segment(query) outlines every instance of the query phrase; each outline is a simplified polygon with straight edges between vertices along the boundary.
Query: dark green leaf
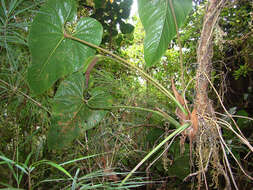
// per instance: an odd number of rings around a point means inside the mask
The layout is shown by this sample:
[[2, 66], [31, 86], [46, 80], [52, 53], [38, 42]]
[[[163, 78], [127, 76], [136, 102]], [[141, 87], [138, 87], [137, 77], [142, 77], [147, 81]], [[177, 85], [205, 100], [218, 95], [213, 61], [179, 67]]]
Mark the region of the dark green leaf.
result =
[[190, 172], [189, 161], [189, 157], [190, 149], [189, 145], [185, 143], [184, 146], [185, 146], [185, 150], [184, 154], [181, 154], [180, 151], [180, 144], [178, 141], [171, 146], [169, 154], [173, 157], [173, 164], [169, 166], [168, 167], [168, 174], [172, 176], [176, 176], [181, 179], [183, 180], [189, 173]]
[[[176, 34], [176, 28], [171, 9], [169, 4], [169, 0], [138, 0], [138, 6], [140, 18], [144, 27], [146, 34], [144, 41], [144, 55], [147, 66], [151, 66], [155, 64], [159, 61], [161, 57], [168, 48], [168, 45], [172, 39]], [[181, 27], [185, 20], [192, 7], [192, 0], [173, 0], [173, 5], [178, 27]]]
[[94, 0], [95, 6], [95, 8], [103, 8], [105, 5], [106, 1], [104, 0]]
[[111, 34], [113, 37], [118, 35], [118, 31], [113, 29], [112, 28]]
[[[239, 128], [244, 129], [242, 128], [247, 129], [248, 125], [249, 127], [250, 122], [251, 121], [245, 118], [238, 118], [237, 121], [237, 126], [238, 124]], [[248, 117], [248, 113], [244, 110], [239, 110], [236, 114], [236, 115], [241, 116]]]
[[83, 97], [88, 93], [86, 87], [84, 74], [78, 72], [71, 75], [65, 80], [61, 84], [58, 89], [53, 101], [52, 127], [50, 129], [48, 137], [49, 148], [62, 148], [79, 136], [81, 130], [84, 131], [92, 128], [96, 126], [104, 117], [107, 111], [90, 109], [85, 102], [88, 102], [89, 106], [97, 108], [101, 108], [109, 106], [112, 104], [112, 100], [111, 96], [103, 91], [103, 89], [97, 88], [93, 89], [90, 93], [90, 97]]
[[29, 45], [32, 55], [32, 64], [28, 70], [28, 81], [31, 88], [35, 94], [41, 94], [54, 84], [54, 82], [60, 78], [78, 70], [82, 67], [88, 57], [94, 55], [95, 50], [76, 41], [64, 38], [64, 33], [67, 32], [76, 37], [94, 44], [99, 45], [102, 39], [102, 25], [93, 18], [83, 18], [76, 23], [76, 10], [75, 1], [69, 0], [60, 1], [56, 0], [49, 0], [40, 10], [40, 11], [35, 18], [32, 25], [29, 37]]
[[125, 34], [133, 32], [134, 28], [134, 26], [128, 23], [127, 24], [123, 22], [120, 24], [120, 29], [123, 34]]

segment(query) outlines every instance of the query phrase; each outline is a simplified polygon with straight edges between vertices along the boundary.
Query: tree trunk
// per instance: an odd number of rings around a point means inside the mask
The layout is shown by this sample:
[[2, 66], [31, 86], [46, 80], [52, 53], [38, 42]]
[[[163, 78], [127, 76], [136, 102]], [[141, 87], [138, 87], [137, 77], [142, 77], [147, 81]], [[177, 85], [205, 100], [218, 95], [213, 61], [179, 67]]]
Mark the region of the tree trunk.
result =
[[[215, 116], [213, 107], [212, 102], [208, 97], [208, 90], [212, 67], [213, 45], [213, 31], [217, 22], [220, 12], [227, 0], [209, 0], [203, 22], [203, 26], [200, 39], [199, 44], [197, 51], [197, 57], [198, 67], [196, 77], [196, 93], [195, 106], [197, 110], [198, 116], [198, 132], [195, 138], [195, 149], [196, 163], [198, 170], [198, 178], [199, 190], [202, 184], [201, 182], [205, 181], [206, 187], [207, 189], [207, 181], [205, 173], [208, 169], [208, 171], [213, 170], [208, 174], [211, 174], [214, 184], [218, 185], [218, 175], [224, 175], [226, 180], [228, 179], [226, 174], [225, 175], [224, 169], [220, 161], [221, 160], [219, 153], [220, 152], [219, 135], [217, 127], [215, 124]], [[230, 189], [230, 185], [229, 180], [227, 180], [227, 189]]]

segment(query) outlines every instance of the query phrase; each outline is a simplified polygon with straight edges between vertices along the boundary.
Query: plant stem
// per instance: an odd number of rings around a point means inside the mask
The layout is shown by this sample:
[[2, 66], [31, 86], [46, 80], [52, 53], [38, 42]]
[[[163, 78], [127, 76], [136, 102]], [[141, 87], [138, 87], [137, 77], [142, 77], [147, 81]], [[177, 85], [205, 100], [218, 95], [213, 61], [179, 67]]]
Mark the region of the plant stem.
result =
[[88, 42], [75, 37], [70, 35], [66, 33], [64, 33], [64, 37], [70, 39], [77, 41], [88, 46], [99, 50], [115, 58], [117, 62], [121, 64], [123, 63], [123, 65], [133, 70], [133, 71], [137, 71], [145, 78], [151, 83], [158, 89], [162, 92], [174, 102], [176, 103], [176, 104], [182, 111], [186, 115], [188, 115], [187, 111], [183, 108], [183, 107], [170, 92], [154, 79], [149, 75], [143, 71], [143, 70], [132, 64], [127, 61], [119, 56], [116, 55], [107, 50], [102, 48], [98, 46]]
[[124, 185], [124, 184], [127, 180], [130, 176], [131, 177], [136, 170], [149, 158], [158, 150], [169, 140], [175, 136], [179, 134], [190, 126], [190, 125], [191, 124], [187, 123], [183, 125], [177, 129], [167, 137], [159, 144], [150, 152], [141, 160], [142, 161], [138, 163], [134, 169], [130, 171], [130, 172], [123, 180], [120, 184], [120, 186]]
[[4, 81], [0, 79], [0, 82], [6, 85], [7, 86], [15, 93], [17, 92], [21, 94], [26, 98], [38, 106], [43, 109], [47, 112], [51, 114], [49, 110], [45, 107], [43, 107], [41, 103], [38, 102], [23, 92], [17, 89], [17, 87], [15, 87]]
[[32, 189], [31, 182], [31, 174], [29, 170], [28, 173], [28, 189], [31, 190]]
[[90, 106], [86, 101], [86, 105], [91, 109], [98, 110], [108, 110], [122, 108], [128, 109], [132, 109], [137, 110], [150, 112], [161, 116], [169, 121], [175, 126], [178, 128], [181, 127], [181, 124], [172, 117], [167, 114], [164, 113], [158, 110], [158, 111], [146, 108], [131, 106], [116, 106], [100, 107], [102, 108], [96, 107], [94, 107]]

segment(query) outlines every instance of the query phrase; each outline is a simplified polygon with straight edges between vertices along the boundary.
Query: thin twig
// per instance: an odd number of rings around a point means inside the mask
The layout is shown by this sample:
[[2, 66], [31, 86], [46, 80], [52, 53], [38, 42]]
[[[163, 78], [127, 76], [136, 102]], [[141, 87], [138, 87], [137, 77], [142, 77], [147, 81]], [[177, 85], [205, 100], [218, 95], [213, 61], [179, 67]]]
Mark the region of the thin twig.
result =
[[43, 109], [49, 113], [51, 112], [46, 108], [47, 107], [42, 106], [42, 104], [38, 102], [26, 94], [21, 91], [16, 88], [18, 87], [14, 87], [6, 82], [0, 79], [0, 83], [1, 82], [10, 88], [14, 93], [17, 92], [21, 94], [26, 98], [37, 105], [38, 106]]
[[154, 161], [150, 163], [148, 167], [146, 169], [147, 172], [153, 164], [168, 150], [174, 141], [175, 137], [179, 136], [177, 135], [179, 134], [175, 135], [172, 139], [169, 144], [163, 151]]
[[229, 116], [239, 118], [247, 119], [253, 121], [253, 118], [247, 117], [248, 116], [235, 115], [231, 115], [233, 114], [228, 115], [217, 112], [214, 113], [220, 115], [227, 117], [225, 116]]
[[[251, 180], [253, 180], [253, 177], [249, 176], [245, 171], [237, 159], [227, 145], [224, 140], [220, 131], [219, 129], [218, 131], [220, 138], [221, 141], [224, 145], [228, 151], [232, 156], [236, 162], [243, 173]], [[216, 127], [218, 126], [217, 122], [216, 125], [215, 123]], [[224, 153], [225, 155], [225, 152]]]
[[224, 145], [228, 148], [223, 138], [218, 124], [216, 122], [215, 125], [217, 129], [220, 139], [221, 143], [220, 142], [223, 153], [223, 155], [225, 159], [227, 167], [229, 172], [234, 185], [236, 189], [237, 190], [239, 190], [235, 181], [234, 176], [232, 170], [230, 166], [230, 164], [226, 155], [226, 151], [225, 150]]
[[[239, 127], [231, 115], [227, 110], [224, 105], [217, 91], [213, 85], [209, 78], [206, 74], [205, 72], [204, 74], [206, 77], [211, 86], [216, 94], [221, 104], [221, 105], [226, 113], [228, 115], [235, 125], [238, 131], [240, 132], [242, 138], [243, 137], [245, 139], [246, 139], [242, 132], [241, 131]], [[253, 147], [252, 150], [253, 152]]]
[[[248, 147], [253, 153], [253, 148], [247, 139], [242, 137], [241, 135], [236, 132], [228, 122], [220, 118], [215, 118], [218, 120], [215, 122], [222, 124], [232, 131], [247, 147], [248, 145]], [[209, 117], [205, 116], [204, 116], [205, 118], [210, 119]]]

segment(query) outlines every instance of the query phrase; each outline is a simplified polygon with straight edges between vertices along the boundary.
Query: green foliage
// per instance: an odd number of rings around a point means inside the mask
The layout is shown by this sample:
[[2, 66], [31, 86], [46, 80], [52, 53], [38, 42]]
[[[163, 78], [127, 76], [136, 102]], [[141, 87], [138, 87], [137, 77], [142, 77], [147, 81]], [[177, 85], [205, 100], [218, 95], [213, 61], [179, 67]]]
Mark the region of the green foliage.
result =
[[243, 77], [247, 77], [248, 74], [249, 76], [249, 72], [253, 71], [253, 69], [252, 69], [247, 65], [249, 64], [243, 64], [245, 65], [240, 65], [239, 69], [235, 70], [233, 74], [233, 75], [236, 81], [237, 80], [242, 76]]
[[104, 0], [94, 0], [95, 8], [103, 8], [105, 5], [106, 1]]
[[155, 143], [159, 137], [161, 137], [164, 132], [164, 130], [156, 128], [152, 128], [154, 129], [150, 129], [148, 134], [146, 135], [145, 142], [150, 143], [150, 145], [155, 144]]
[[172, 7], [170, 5], [169, 0], [156, 0], [152, 1], [146, 0], [138, 0], [139, 12], [140, 18], [143, 24], [146, 34], [144, 42], [144, 55], [147, 66], [151, 66], [157, 63], [168, 48], [168, 46], [172, 39], [176, 34], [176, 26], [179, 28], [182, 26], [188, 14], [191, 10], [192, 6], [192, 0], [186, 0], [172, 1], [174, 11], [176, 19], [176, 24], [175, 23], [172, 11]]
[[22, 6], [23, 1], [19, 1], [15, 0], [6, 1], [2, 0], [1, 2], [0, 11], [0, 34], [1, 32], [0, 41], [0, 46], [3, 47], [7, 48], [9, 45], [14, 43], [20, 45], [26, 45], [25, 39], [24, 36], [20, 35], [19, 33], [20, 29], [26, 29], [24, 28], [28, 26], [26, 22], [22, 22], [22, 18], [20, 21], [20, 14], [21, 14], [26, 10], [22, 8], [23, 4]]
[[253, 107], [251, 95], [247, 90], [253, 87], [251, 81], [253, 80], [252, 69], [253, 48], [252, 27], [252, 20], [253, 16], [251, 12], [253, 7], [252, 1], [248, 0], [238, 2], [230, 3], [225, 7], [221, 13], [221, 19], [219, 19], [219, 27], [218, 27], [215, 35], [216, 41], [213, 62], [214, 60], [214, 70], [216, 71], [217, 75], [214, 81], [217, 91], [224, 92], [224, 101], [226, 105], [229, 105], [229, 107], [235, 107], [235, 106], [239, 109], [244, 109], [248, 111], [251, 116], [253, 112], [250, 111]]
[[[73, 68], [57, 78], [43, 92], [49, 89], [47, 93], [33, 96], [40, 93], [30, 91], [26, 80], [28, 66], [33, 65], [27, 46], [28, 27], [34, 25], [29, 23], [38, 19], [33, 15], [37, 13], [43, 17], [47, 17], [44, 13], [54, 9], [49, 9], [43, 12], [38, 9], [56, 1], [50, 0], [45, 4], [43, 0], [9, 0], [2, 0], [0, 7], [0, 111], [0, 188], [19, 189], [128, 189], [137, 188], [145, 183], [146, 179], [141, 178], [134, 178], [123, 186], [119, 187], [120, 181], [109, 181], [108, 177], [115, 174], [121, 179], [126, 175], [125, 171], [130, 171], [149, 152], [144, 161], [150, 166], [150, 158], [159, 158], [166, 140], [161, 144], [167, 122], [159, 115], [143, 111], [134, 111], [125, 108], [129, 106], [146, 107], [150, 109], [159, 108], [174, 117], [175, 104], [160, 92], [148, 82], [143, 80], [136, 72], [121, 66], [108, 56], [102, 56], [90, 73], [89, 88], [85, 83], [85, 72], [92, 58], [83, 55], [77, 58], [71, 57], [73, 48], [77, 50], [75, 55], [79, 54], [84, 46], [69, 39], [62, 39], [72, 47], [64, 48], [64, 55], [58, 59], [74, 60], [64, 69]], [[112, 1], [80, 0], [78, 6], [77, 17], [73, 18], [76, 12], [69, 5], [75, 6], [74, 1], [67, 0], [67, 7], [61, 6], [57, 7], [72, 12], [72, 20], [61, 20], [58, 13], [52, 15], [52, 19], [57, 19], [62, 28], [52, 26], [53, 30], [60, 31], [55, 36], [65, 37], [63, 31], [73, 35], [77, 32], [78, 18], [84, 28], [83, 32], [87, 31], [85, 21], [89, 20], [101, 26], [98, 22], [84, 16], [91, 16], [101, 21], [105, 31], [102, 46], [122, 57], [126, 57], [132, 64], [146, 69], [144, 62], [142, 45], [144, 36], [144, 31], [139, 20], [134, 18], [135, 31], [132, 35], [133, 27], [127, 23], [131, 1], [116, 0]], [[219, 81], [222, 69], [218, 63], [225, 66], [234, 73], [240, 65], [248, 65], [247, 73], [245, 78], [250, 80], [251, 74], [252, 39], [248, 34], [250, 27], [249, 0], [235, 2], [238, 6], [225, 9], [219, 25], [226, 33], [216, 45], [213, 60], [215, 68], [213, 80], [215, 87], [224, 86]], [[196, 1], [194, 11], [180, 31], [186, 74], [186, 83], [193, 79], [193, 73], [196, 66], [196, 49], [201, 29], [201, 23], [204, 13], [204, 5]], [[183, 181], [172, 181], [177, 178], [182, 180], [189, 172], [189, 144], [185, 142], [186, 153], [181, 155], [179, 149], [179, 144], [177, 140], [163, 157], [168, 157], [166, 167], [159, 161], [149, 168], [151, 180], [155, 180], [154, 176], [168, 179], [166, 188], [181, 184]], [[161, 64], [150, 67], [146, 72], [166, 87], [170, 88], [170, 79], [173, 75], [177, 82], [179, 70], [179, 54], [176, 38], [172, 38], [172, 42], [161, 58]], [[252, 122], [245, 118], [251, 116], [251, 87], [247, 86], [249, 90], [247, 94], [243, 93], [245, 108], [237, 107], [232, 114], [243, 116], [235, 119], [246, 138], [252, 139]], [[240, 163], [248, 151], [231, 131], [224, 128], [222, 130], [225, 141]], [[41, 43], [34, 43], [35, 48], [50, 42], [47, 35], [38, 36], [34, 33], [35, 38]], [[193, 81], [186, 90], [187, 101], [194, 96]], [[103, 108], [112, 105], [112, 96], [115, 103], [126, 106], [108, 111]], [[249, 156], [243, 160], [243, 165], [249, 168], [252, 164]], [[144, 167], [140, 167], [134, 175], [141, 176], [145, 175]], [[63, 62], [53, 66], [55, 73], [59, 73]], [[251, 182], [236, 178], [246, 186]], [[224, 115], [224, 120], [232, 125], [232, 121]], [[244, 70], [239, 68], [238, 75], [243, 76]], [[240, 176], [241, 172], [233, 168], [233, 172]], [[50, 50], [44, 47], [40, 53]], [[228, 159], [232, 160], [231, 154], [227, 153]], [[156, 183], [154, 188], [158, 189], [160, 184]], [[44, 26], [42, 31], [38, 30], [38, 34], [43, 34]], [[37, 89], [41, 83], [37, 81]], [[45, 24], [50, 28], [50, 22]], [[227, 102], [226, 107], [232, 107]], [[207, 174], [208, 184], [210, 179]], [[181, 84], [176, 82], [177, 87]], [[111, 173], [106, 170], [107, 166]], [[66, 1], [57, 1], [61, 3]]]
[[123, 23], [120, 25], [120, 29], [123, 34], [132, 33], [134, 29], [134, 28], [131, 24], [127, 23]]
[[172, 157], [172, 161], [170, 162], [173, 162], [172, 165], [171, 165], [167, 167], [168, 173], [171, 176], [176, 176], [182, 180], [189, 174], [190, 170], [189, 161], [190, 161], [189, 156], [190, 149], [189, 148], [189, 144], [185, 144], [185, 150], [184, 154], [181, 154], [180, 149], [180, 142], [176, 141], [178, 142], [173, 143], [173, 144], [169, 150], [168, 156]]
[[56, 82], [60, 78], [79, 70], [83, 65], [88, 57], [94, 55], [95, 50], [89, 47], [82, 45], [78, 42], [64, 38], [65, 33], [69, 33], [74, 36], [94, 44], [99, 45], [102, 39], [102, 26], [95, 19], [89, 18], [83, 18], [78, 21], [76, 19], [76, 6], [73, 0], [60, 1], [52, 0], [46, 3], [40, 10], [40, 11], [34, 19], [29, 36], [29, 45], [32, 56], [32, 64], [28, 70], [28, 80], [30, 87], [36, 95], [44, 92]]
[[232, 4], [224, 9], [221, 14], [222, 19], [219, 22], [222, 27], [227, 34], [227, 39], [234, 39], [241, 36], [243, 33], [246, 34], [251, 31], [250, 26], [252, 21], [252, 17], [250, 12], [252, 9], [252, 2], [249, 0], [245, 0], [234, 4], [230, 3]]
[[145, 34], [143, 27], [139, 18], [140, 17], [134, 16], [133, 19], [134, 20], [135, 28], [133, 34], [133, 43], [129, 45], [130, 44], [127, 44], [121, 43], [121, 47], [124, 47], [122, 48], [121, 49], [121, 53], [124, 57], [129, 59], [130, 60], [138, 66], [144, 68], [145, 63], [144, 65], [143, 47], [143, 42]]
[[[111, 189], [124, 189], [132, 187], [136, 187], [143, 186], [144, 183], [140, 181], [142, 178], [136, 178], [135, 181], [129, 182], [122, 187], [118, 187], [119, 183], [115, 182], [116, 183], [98, 183], [100, 182], [95, 183], [89, 182], [93, 179], [97, 178], [106, 177], [107, 175], [111, 175], [111, 173], [106, 173], [100, 170], [90, 173], [86, 175], [82, 175], [79, 168], [76, 169], [75, 174], [72, 178], [71, 173], [65, 169], [66, 165], [71, 165], [81, 161], [86, 161], [90, 158], [94, 157], [99, 155], [87, 156], [65, 162], [60, 164], [47, 160], [42, 160], [35, 162], [31, 164], [30, 163], [31, 154], [28, 155], [26, 161], [23, 163], [18, 163], [12, 160], [1, 154], [0, 155], [0, 161], [1, 159], [0, 165], [8, 165], [9, 169], [11, 173], [15, 178], [19, 184], [17, 186], [19, 187], [22, 178], [27, 177], [29, 181], [28, 189], [34, 189], [38, 188], [38, 184], [33, 183], [32, 179], [36, 179], [35, 171], [40, 169], [42, 165], [43, 166], [49, 166], [54, 169], [61, 173], [62, 177], [61, 179], [57, 179], [45, 180], [41, 181], [41, 183], [54, 183], [60, 181], [62, 182], [60, 183], [65, 185], [61, 187], [67, 188], [71, 186], [71, 189]], [[9, 188], [1, 188], [1, 190], [5, 189], [12, 190], [21, 190], [24, 188], [15, 188], [10, 185], [1, 183], [0, 180], [0, 185], [2, 184]], [[19, 171], [22, 171], [20, 176]]]
[[[120, 32], [121, 31], [122, 34], [131, 34], [134, 28], [135, 27], [126, 20], [129, 18], [132, 2], [133, 4], [133, 0], [116, 0], [112, 1], [100, 0], [99, 1], [95, 0], [94, 2], [95, 6], [95, 10], [91, 15], [91, 17], [95, 18], [103, 25], [104, 31], [103, 43], [108, 43], [111, 45], [113, 44], [114, 40], [117, 40], [121, 38]], [[118, 25], [120, 30], [120, 31], [118, 29]]]
[[[99, 163], [99, 158], [78, 162], [77, 161], [63, 167], [76, 181], [75, 182], [68, 179], [66, 175], [59, 169], [41, 161], [46, 159], [53, 163], [60, 163], [80, 157], [91, 153], [92, 149], [88, 151], [79, 145], [86, 142], [79, 138], [81, 144], [73, 143], [73, 147], [62, 151], [55, 151], [48, 150], [47, 142], [46, 138], [54, 119], [51, 112], [52, 104], [51, 98], [55, 94], [54, 90], [58, 92], [61, 79], [59, 81], [49, 93], [45, 93], [40, 96], [35, 96], [31, 93], [26, 81], [27, 69], [30, 64], [31, 57], [27, 45], [28, 28], [33, 20], [34, 14], [40, 12], [38, 9], [45, 1], [33, 0], [35, 1], [25, 0], [21, 1], [11, 0], [12, 1], [4, 0], [0, 2], [0, 12], [1, 16], [0, 25], [1, 40], [0, 55], [1, 61], [0, 70], [0, 151], [4, 153], [5, 161], [0, 159], [0, 188], [16, 189], [66, 189], [70, 188], [95, 189], [119, 189], [134, 188], [140, 186], [143, 179], [139, 178], [135, 178], [123, 187], [118, 187], [118, 182], [105, 182], [106, 176], [110, 174], [104, 172], [97, 163]], [[31, 188], [28, 186], [29, 176], [22, 171], [27, 171], [25, 167], [29, 167], [38, 162], [42, 164], [36, 166], [30, 174], [31, 179]], [[88, 102], [92, 103], [88, 96], [94, 97], [92, 94], [99, 92], [96, 97], [98, 97], [102, 89], [90, 90], [86, 93]], [[89, 141], [93, 142], [92, 146], [97, 147], [102, 144], [101, 141], [97, 141], [96, 136], [91, 134]], [[66, 23], [66, 29], [70, 32], [75, 30], [76, 22], [72, 23]], [[107, 74], [103, 81], [103, 85], [108, 85], [109, 77]], [[99, 129], [101, 133], [107, 130], [108, 126], [102, 125]], [[102, 85], [102, 81], [98, 79], [93, 83]], [[118, 89], [115, 93], [123, 97], [120, 91]], [[107, 87], [106, 91], [112, 91], [111, 87]], [[4, 1], [6, 10], [2, 10]], [[99, 153], [104, 152], [104, 149], [99, 149]], [[5, 18], [2, 13], [8, 13]], [[93, 106], [99, 107], [100, 105], [93, 104]], [[116, 173], [119, 175], [125, 175], [121, 173]], [[119, 68], [119, 65], [113, 69]], [[97, 110], [88, 110], [92, 112]], [[113, 75], [110, 80], [114, 79]], [[127, 85], [131, 86], [132, 82]], [[125, 102], [129, 101], [125, 98]], [[104, 112], [102, 109], [98, 111]], [[114, 114], [118, 116], [116, 111]], [[62, 164], [57, 165], [62, 167]], [[82, 74], [82, 81], [84, 77]], [[91, 86], [93, 85], [91, 80]]]
[[244, 110], [240, 110], [238, 111], [237, 111], [236, 115], [245, 117], [243, 118], [238, 118], [237, 121], [237, 125], [238, 125], [240, 129], [246, 129], [251, 126], [249, 125], [253, 122], [245, 118], [248, 117], [248, 112]]
[[[97, 88], [93, 89], [89, 92], [87, 91], [84, 77], [80, 71], [71, 75], [62, 82], [59, 87], [53, 100], [52, 105], [52, 126], [49, 131], [48, 140], [49, 146], [52, 148], [65, 148], [67, 144], [71, 142], [80, 135], [80, 131], [84, 131], [92, 128], [98, 124], [104, 117], [107, 112], [103, 110], [93, 110], [89, 107], [94, 107], [94, 109], [97, 109], [109, 106], [112, 104], [112, 100], [111, 96], [103, 91], [103, 89]], [[86, 96], [90, 96], [89, 98]]]

